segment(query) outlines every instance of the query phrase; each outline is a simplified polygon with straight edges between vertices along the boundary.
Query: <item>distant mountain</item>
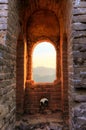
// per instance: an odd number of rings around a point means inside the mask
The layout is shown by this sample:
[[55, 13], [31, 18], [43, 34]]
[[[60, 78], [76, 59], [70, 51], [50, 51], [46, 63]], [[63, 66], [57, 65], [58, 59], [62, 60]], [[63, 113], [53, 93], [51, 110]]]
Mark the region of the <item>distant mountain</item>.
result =
[[41, 67], [36, 67], [38, 68], [34, 68], [33, 71], [33, 77], [34, 81], [39, 82], [53, 82], [54, 81], [56, 76], [55, 77], [56, 73], [55, 75], [55, 69], [51, 68]]
[[33, 69], [34, 76], [35, 75], [45, 76], [48, 75], [55, 75], [55, 69], [53, 68], [41, 67], [37, 67]]

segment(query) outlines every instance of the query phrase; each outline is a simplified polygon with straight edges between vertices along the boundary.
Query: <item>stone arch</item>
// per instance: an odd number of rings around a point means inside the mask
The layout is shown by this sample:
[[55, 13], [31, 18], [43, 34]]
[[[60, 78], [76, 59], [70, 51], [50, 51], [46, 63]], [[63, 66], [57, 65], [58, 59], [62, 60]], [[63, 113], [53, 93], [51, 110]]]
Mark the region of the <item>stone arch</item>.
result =
[[[39, 91], [37, 86], [35, 90], [38, 91], [35, 93], [34, 91], [34, 93], [37, 98], [36, 102], [33, 101], [35, 100], [30, 101], [27, 99], [31, 98], [29, 95], [32, 95], [32, 99], [35, 97], [32, 94], [31, 88], [36, 84], [33, 84], [32, 77], [32, 53], [33, 47], [38, 43], [36, 42], [42, 41], [46, 41], [47, 38], [47, 41], [52, 41], [53, 45], [55, 46], [56, 52], [60, 53], [60, 41], [59, 42], [60, 38], [60, 31], [59, 24], [58, 20], [56, 16], [52, 11], [48, 10], [39, 10], [41, 11], [36, 11], [30, 18], [28, 21], [27, 26], [27, 51], [28, 55], [27, 66], [27, 79], [26, 84], [25, 95], [28, 95], [26, 101], [26, 97], [25, 100], [25, 112], [38, 112], [39, 107], [38, 105], [39, 99], [40, 99], [42, 95], [40, 93], [39, 96], [37, 96], [38, 94], [37, 94]], [[61, 99], [61, 90], [60, 77], [58, 77], [62, 74], [58, 74], [62, 72], [58, 71], [60, 69], [56, 69], [56, 78], [57, 78], [54, 84], [53, 84], [55, 88], [57, 93], [56, 98], [58, 94], [59, 95], [59, 99]], [[61, 109], [61, 103], [60, 101], [62, 100], [59, 100], [59, 105], [55, 103], [54, 103], [52, 99], [53, 99], [52, 95], [54, 95], [54, 93], [52, 94], [44, 92], [43, 91], [43, 96], [44, 94], [49, 98], [51, 103], [50, 104], [50, 108], [53, 109], [52, 106], [53, 105], [55, 106], [54, 109]], [[44, 88], [42, 87], [46, 88], [46, 92], [50, 84], [45, 84], [45, 87], [42, 85], [43, 86], [40, 88]], [[58, 60], [58, 65], [60, 64], [59, 55], [61, 54], [59, 54], [57, 58]], [[32, 108], [32, 104], [35, 105], [37, 106]], [[45, 15], [46, 13], [47, 17], [45, 17]], [[41, 90], [40, 91], [42, 94]], [[30, 106], [27, 105], [29, 104]], [[57, 102], [56, 100], [55, 102]], [[31, 103], [29, 102], [33, 102]], [[40, 87], [40, 84], [39, 85]]]
[[[38, 43], [46, 41], [46, 42], [50, 42], [54, 47], [56, 51], [56, 81], [57, 79], [60, 80], [60, 76], [61, 74], [60, 74], [61, 73], [59, 69], [57, 69], [59, 65], [60, 66], [60, 58], [59, 55], [60, 55], [59, 45], [57, 45], [57, 42], [56, 43], [51, 41], [51, 40], [48, 39], [45, 39], [45, 40], [39, 40], [38, 42], [35, 43], [34, 42], [31, 42], [29, 46], [27, 46], [27, 51], [29, 56], [29, 61], [27, 62], [27, 69], [28, 71], [27, 71], [27, 80], [32, 80], [32, 52], [33, 52], [33, 50]], [[58, 41], [58, 44], [59, 44], [59, 41]], [[59, 54], [57, 55], [57, 53]], [[30, 64], [28, 62], [30, 62]], [[29, 69], [29, 70], [28, 69]]]
[[[28, 63], [27, 68], [29, 68], [28, 75], [27, 73], [28, 77], [28, 80], [31, 80], [32, 76], [31, 78], [32, 69], [31, 64], [32, 60], [31, 62], [32, 57], [31, 52], [34, 45], [39, 41], [47, 40], [52, 41], [52, 42], [57, 50], [58, 46], [59, 46], [59, 38], [60, 32], [58, 19], [57, 18], [53, 12], [49, 10], [41, 10], [36, 12], [30, 17], [29, 21], [28, 19], [27, 28], [27, 41], [28, 49], [27, 47], [28, 51], [28, 55], [30, 59], [29, 61], [28, 59]], [[47, 17], [45, 19], [45, 15], [46, 13]], [[34, 27], [35, 25], [35, 29]]]

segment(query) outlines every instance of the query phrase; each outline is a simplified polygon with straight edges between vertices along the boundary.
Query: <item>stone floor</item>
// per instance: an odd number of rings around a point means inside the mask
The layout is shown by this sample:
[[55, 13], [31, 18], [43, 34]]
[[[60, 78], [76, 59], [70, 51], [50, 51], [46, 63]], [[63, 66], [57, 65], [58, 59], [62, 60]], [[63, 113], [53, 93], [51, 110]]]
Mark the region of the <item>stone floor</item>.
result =
[[67, 123], [68, 125], [68, 123], [64, 121], [62, 116], [61, 112], [54, 112], [52, 113], [49, 111], [46, 112], [41, 114], [42, 113], [38, 113], [34, 115], [23, 115], [16, 123], [16, 125], [15, 130], [69, 130], [68, 127]]

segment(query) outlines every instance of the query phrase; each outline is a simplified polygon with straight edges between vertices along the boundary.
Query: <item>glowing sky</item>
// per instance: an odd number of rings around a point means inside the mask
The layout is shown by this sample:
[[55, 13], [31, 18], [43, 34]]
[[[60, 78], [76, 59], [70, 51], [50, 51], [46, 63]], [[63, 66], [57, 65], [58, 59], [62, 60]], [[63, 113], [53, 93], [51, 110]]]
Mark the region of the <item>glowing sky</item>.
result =
[[56, 68], [56, 52], [54, 46], [50, 43], [46, 42], [42, 42], [40, 43], [34, 48], [33, 53], [33, 68], [41, 66], [51, 68]]

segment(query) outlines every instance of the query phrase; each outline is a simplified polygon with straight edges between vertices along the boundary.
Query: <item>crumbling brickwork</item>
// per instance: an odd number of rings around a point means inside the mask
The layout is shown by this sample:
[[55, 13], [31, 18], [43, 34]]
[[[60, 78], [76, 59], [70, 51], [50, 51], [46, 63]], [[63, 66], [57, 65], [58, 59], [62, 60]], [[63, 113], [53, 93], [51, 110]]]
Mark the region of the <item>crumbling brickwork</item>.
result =
[[0, 129], [3, 130], [8, 130], [8, 129], [12, 130], [15, 123], [15, 115], [16, 105], [15, 98], [16, 80], [16, 48], [16, 44], [18, 33], [19, 32], [18, 29], [19, 28], [18, 21], [18, 14], [17, 10], [16, 1], [12, 0], [14, 1], [9, 0], [9, 2], [8, 4], [8, 0], [0, 0]]
[[73, 9], [72, 11], [73, 15], [72, 20], [72, 32], [70, 41], [69, 46], [69, 78], [69, 82], [70, 86], [69, 90], [70, 98], [69, 96], [70, 110], [70, 122], [71, 130], [82, 130], [86, 129], [86, 96], [86, 30], [86, 2], [85, 0], [83, 1], [74, 1], [73, 5]]

